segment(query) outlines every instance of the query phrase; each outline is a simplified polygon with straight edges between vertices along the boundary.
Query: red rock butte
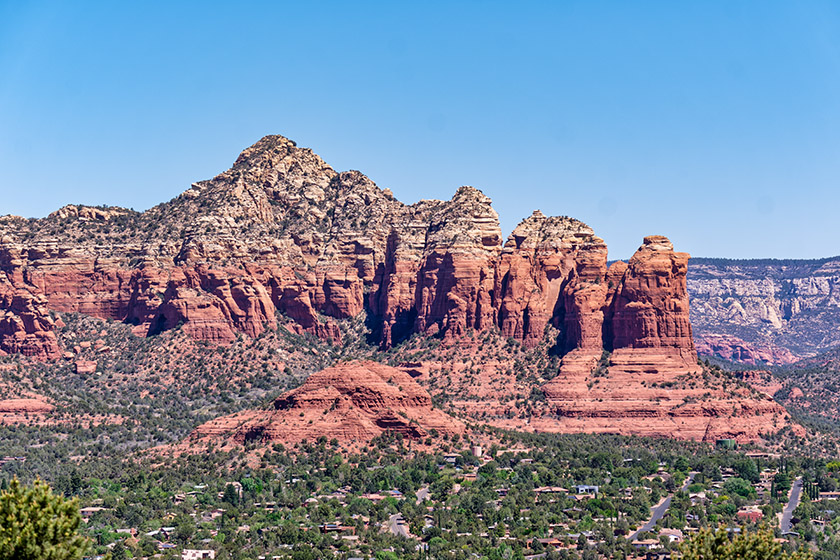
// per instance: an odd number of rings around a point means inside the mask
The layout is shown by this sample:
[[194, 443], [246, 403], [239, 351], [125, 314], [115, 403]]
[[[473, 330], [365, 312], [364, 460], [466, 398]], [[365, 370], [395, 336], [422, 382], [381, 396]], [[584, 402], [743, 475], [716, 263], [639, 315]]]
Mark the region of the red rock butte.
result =
[[366, 442], [386, 431], [398, 433], [411, 440], [420, 440], [434, 433], [450, 435], [464, 432], [464, 424], [434, 407], [429, 393], [414, 381], [409, 374], [395, 368], [372, 362], [348, 362], [311, 374], [303, 385], [280, 396], [270, 410], [249, 410], [212, 420], [198, 427], [183, 445], [189, 449], [212, 442], [233, 446], [254, 442], [261, 444], [278, 443], [293, 444], [305, 441], [312, 442], [323, 436], [337, 439], [343, 444], [355, 445]]

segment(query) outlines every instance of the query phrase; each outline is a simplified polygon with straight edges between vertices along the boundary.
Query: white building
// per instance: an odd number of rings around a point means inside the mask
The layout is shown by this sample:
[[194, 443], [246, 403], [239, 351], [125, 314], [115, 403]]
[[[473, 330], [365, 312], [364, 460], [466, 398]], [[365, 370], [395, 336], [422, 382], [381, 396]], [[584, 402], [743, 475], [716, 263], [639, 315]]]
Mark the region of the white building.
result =
[[182, 552], [182, 560], [213, 560], [215, 557], [215, 550], [208, 550], [184, 549]]

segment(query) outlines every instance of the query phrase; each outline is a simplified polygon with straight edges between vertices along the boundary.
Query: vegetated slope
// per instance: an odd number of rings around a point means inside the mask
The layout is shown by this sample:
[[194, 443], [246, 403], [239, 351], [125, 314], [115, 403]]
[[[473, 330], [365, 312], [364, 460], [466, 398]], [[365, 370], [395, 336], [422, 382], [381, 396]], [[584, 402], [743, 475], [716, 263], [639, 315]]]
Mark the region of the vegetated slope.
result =
[[0, 423], [14, 424], [9, 438], [22, 437], [34, 445], [59, 438], [70, 455], [122, 455], [127, 451], [178, 441], [203, 421], [269, 402], [283, 391], [297, 386], [311, 373], [341, 360], [366, 355], [372, 350], [365, 341], [364, 328], [359, 320], [342, 322], [342, 346], [334, 345], [307, 334], [295, 333], [290, 319], [279, 315], [277, 328], [253, 338], [241, 336], [229, 345], [215, 345], [189, 337], [182, 329], [174, 329], [153, 337], [141, 337], [133, 334], [129, 325], [80, 315], [56, 314], [58, 342], [69, 351], [61, 360], [44, 362], [17, 355], [0, 358], [0, 402], [30, 397], [49, 404], [50, 410], [24, 414], [0, 410]]
[[787, 364], [815, 354], [840, 344], [840, 256], [817, 260], [741, 260], [694, 258], [689, 263], [688, 288], [691, 299], [691, 316], [697, 348], [700, 353], [751, 364]]
[[783, 385], [774, 395], [777, 400], [791, 410], [798, 418], [820, 427], [836, 431], [840, 428], [840, 346], [831, 350], [786, 366], [773, 368], [774, 375]]

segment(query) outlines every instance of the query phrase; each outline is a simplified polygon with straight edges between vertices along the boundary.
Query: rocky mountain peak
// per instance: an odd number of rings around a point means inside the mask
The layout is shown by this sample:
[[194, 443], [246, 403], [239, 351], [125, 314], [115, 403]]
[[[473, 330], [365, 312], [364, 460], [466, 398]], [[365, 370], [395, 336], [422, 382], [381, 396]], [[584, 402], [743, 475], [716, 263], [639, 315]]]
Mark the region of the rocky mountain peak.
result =
[[558, 248], [565, 244], [584, 240], [603, 243], [600, 239], [594, 236], [594, 232], [591, 227], [578, 220], [564, 216], [546, 216], [539, 210], [535, 210], [531, 215], [518, 224], [505, 243], [505, 250], [534, 250], [539, 246], [549, 246]]
[[[296, 142], [293, 141], [280, 135], [267, 135], [254, 144], [243, 150], [234, 163], [234, 168], [252, 168], [262, 163], [282, 160], [294, 154], [298, 150]], [[311, 150], [306, 149], [302, 149], [302, 151], [311, 153]]]
[[[336, 172], [315, 154], [283, 136], [266, 136], [242, 152], [231, 169], [142, 214], [123, 215], [121, 210], [70, 206], [27, 226], [44, 233], [42, 244], [0, 248], [0, 258], [15, 289], [44, 297], [44, 305], [32, 309], [81, 312], [131, 322], [151, 334], [181, 323], [195, 336], [218, 341], [232, 340], [238, 331], [254, 336], [273, 323], [276, 311], [292, 316], [300, 330], [330, 338], [338, 332], [332, 321], [367, 312], [384, 347], [416, 332], [454, 336], [495, 327], [531, 345], [543, 340], [548, 323], [563, 331], [563, 347], [600, 347], [607, 299], [606, 246], [587, 224], [565, 216], [550, 217], [537, 210], [519, 224], [503, 246], [499, 219], [490, 198], [477, 188], [463, 185], [448, 201], [426, 200], [407, 206], [358, 171]], [[666, 237], [647, 237], [639, 253], [661, 255], [669, 268], [674, 248]], [[680, 296], [682, 269], [678, 265], [668, 278]], [[628, 304], [644, 298], [645, 285], [624, 294]], [[623, 344], [634, 345], [639, 335], [631, 328], [623, 330]], [[670, 344], [690, 346], [691, 342], [676, 336]], [[63, 226], [67, 217], [78, 217], [71, 229]], [[91, 225], [105, 221], [116, 227]], [[68, 230], [74, 237], [60, 238]]]
[[67, 205], [54, 212], [47, 217], [60, 220], [71, 218], [76, 218], [82, 220], [105, 221], [110, 220], [118, 216], [124, 216], [133, 212], [129, 210], [119, 207], [107, 207], [101, 206], [97, 207], [93, 207], [82, 205]]
[[644, 238], [642, 246], [639, 249], [639, 251], [674, 251], [673, 243], [666, 237], [661, 235], [651, 235]]
[[502, 238], [498, 215], [492, 207], [492, 200], [477, 188], [462, 185], [456, 192], [450, 201], [434, 205], [427, 237], [429, 249], [462, 252], [485, 251], [496, 252], [501, 248]]

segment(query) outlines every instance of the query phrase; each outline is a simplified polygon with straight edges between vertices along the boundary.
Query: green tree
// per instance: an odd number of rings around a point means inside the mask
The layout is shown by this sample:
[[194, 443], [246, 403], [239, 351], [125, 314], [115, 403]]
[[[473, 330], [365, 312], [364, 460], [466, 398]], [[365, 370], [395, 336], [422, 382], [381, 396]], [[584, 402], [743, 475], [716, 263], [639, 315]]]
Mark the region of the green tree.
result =
[[773, 481], [775, 488], [775, 493], [784, 498], [790, 490], [792, 485], [790, 477], [788, 474], [782, 472], [775, 474]]
[[127, 560], [128, 556], [124, 545], [122, 540], [116, 541], [112, 550], [111, 559], [114, 560]]
[[239, 494], [237, 488], [231, 484], [227, 484], [223, 496], [223, 501], [236, 507], [239, 503]]
[[808, 560], [812, 558], [810, 554], [800, 551], [789, 553], [783, 553], [781, 544], [774, 541], [774, 536], [771, 530], [764, 528], [754, 532], [743, 532], [731, 538], [724, 528], [705, 528], [679, 546], [683, 560], [739, 560], [743, 559], [758, 560]]
[[0, 560], [73, 560], [81, 558], [89, 545], [88, 540], [79, 535], [78, 531], [81, 521], [77, 499], [68, 500], [61, 496], [54, 494], [48, 485], [42, 480], [36, 480], [31, 487], [23, 486], [16, 478], [11, 481], [8, 489], [0, 494]]
[[727, 492], [737, 494], [745, 498], [750, 498], [756, 493], [752, 486], [747, 480], [736, 477], [732, 477], [723, 484]]

